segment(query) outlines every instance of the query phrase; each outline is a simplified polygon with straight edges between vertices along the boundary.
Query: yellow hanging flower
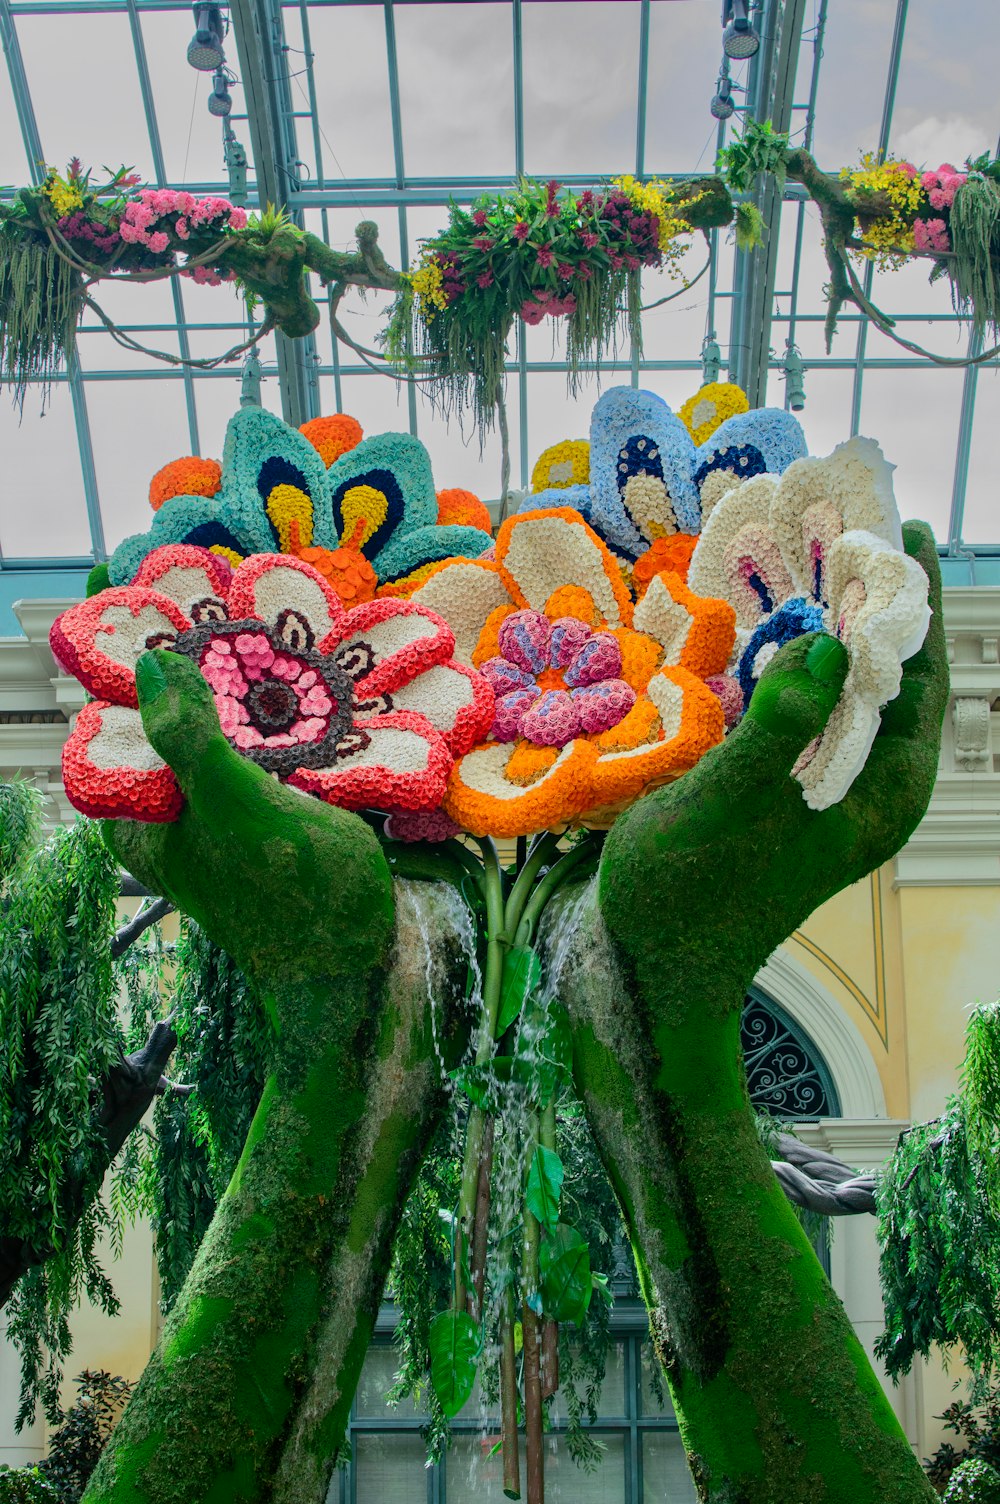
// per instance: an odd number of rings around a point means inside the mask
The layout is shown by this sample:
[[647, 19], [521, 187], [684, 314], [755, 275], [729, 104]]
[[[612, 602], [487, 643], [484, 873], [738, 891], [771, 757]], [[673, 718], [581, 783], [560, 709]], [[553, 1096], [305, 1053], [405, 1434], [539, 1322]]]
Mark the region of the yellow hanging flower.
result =
[[415, 271], [406, 275], [420, 300], [421, 314], [426, 323], [432, 322], [437, 312], [445, 310], [448, 301], [444, 291], [443, 276], [439, 262], [424, 253]]
[[[913, 217], [925, 207], [926, 193], [913, 164], [892, 158], [880, 162], [877, 153], [869, 152], [862, 155], [860, 168], [843, 168], [839, 176], [853, 187], [886, 198], [896, 211], [890, 218], [862, 223], [861, 230], [867, 247], [858, 254], [874, 262], [878, 270], [897, 268], [904, 263], [906, 253], [914, 248]], [[858, 217], [865, 221], [862, 208]]]
[[84, 199], [78, 188], [64, 179], [59, 173], [51, 169], [43, 186], [43, 190], [50, 201], [56, 214], [60, 218], [71, 214], [84, 206]]
[[749, 403], [746, 395], [737, 384], [725, 382], [714, 382], [702, 386], [680, 409], [678, 415], [687, 428], [696, 447], [704, 444], [726, 419], [749, 411]]

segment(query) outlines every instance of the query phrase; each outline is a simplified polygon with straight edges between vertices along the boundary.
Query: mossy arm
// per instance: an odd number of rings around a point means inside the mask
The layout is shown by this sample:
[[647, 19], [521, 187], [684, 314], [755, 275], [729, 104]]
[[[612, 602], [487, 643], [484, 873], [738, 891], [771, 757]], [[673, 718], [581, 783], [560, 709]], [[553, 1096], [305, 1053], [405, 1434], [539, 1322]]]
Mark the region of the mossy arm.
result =
[[870, 1365], [779, 1187], [754, 1129], [739, 1049], [739, 1016], [746, 988], [772, 951], [823, 901], [892, 857], [916, 826], [932, 793], [948, 683], [936, 556], [928, 529], [908, 524], [905, 544], [932, 577], [933, 619], [925, 646], [907, 665], [901, 694], [886, 710], [868, 762], [844, 801], [821, 813], [809, 810], [790, 770], [803, 747], [820, 731], [841, 689], [845, 651], [830, 638], [801, 639], [781, 650], [764, 674], [741, 728], [680, 782], [646, 797], [619, 819], [608, 837], [590, 911], [580, 920], [576, 959], [563, 974], [562, 991], [575, 1023], [575, 1075], [595, 1136], [627, 1218], [650, 1316], [701, 1501], [722, 1504], [916, 1504], [934, 1497]]
[[[149, 1364], [86, 1493], [87, 1504], [243, 1504], [272, 1497], [275, 1476], [324, 1347], [324, 1325], [351, 1295], [354, 1341], [333, 1362], [338, 1392], [353, 1392], [379, 1297], [398, 1214], [442, 1098], [425, 988], [407, 973], [393, 976], [394, 905], [390, 875], [374, 835], [360, 819], [288, 790], [232, 750], [222, 736], [208, 687], [194, 666], [175, 654], [144, 654], [137, 675], [146, 734], [178, 774], [187, 800], [180, 819], [169, 825], [108, 824], [107, 837], [127, 868], [190, 915], [247, 971], [273, 1026], [271, 1067], [243, 1155]], [[308, 1440], [316, 1479], [335, 1453], [340, 1414]], [[300, 1504], [323, 1499], [319, 1482]]]

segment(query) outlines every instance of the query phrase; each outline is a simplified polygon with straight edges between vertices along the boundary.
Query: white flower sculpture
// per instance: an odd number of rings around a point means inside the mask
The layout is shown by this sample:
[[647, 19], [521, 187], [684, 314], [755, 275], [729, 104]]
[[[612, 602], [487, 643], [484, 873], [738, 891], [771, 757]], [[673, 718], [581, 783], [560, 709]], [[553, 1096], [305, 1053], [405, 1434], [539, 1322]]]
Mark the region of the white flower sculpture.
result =
[[695, 594], [729, 599], [737, 613], [737, 641], [732, 664], [745, 700], [767, 662], [782, 643], [808, 630], [824, 629], [845, 643], [850, 666], [843, 691], [822, 736], [806, 748], [794, 771], [809, 807], [822, 810], [841, 800], [864, 765], [880, 723], [881, 708], [899, 693], [903, 662], [921, 647], [930, 621], [927, 578], [920, 566], [902, 551], [902, 534], [891, 483], [892, 469], [873, 440], [855, 438], [837, 447], [829, 457], [796, 460], [781, 477], [760, 475], [724, 495], [712, 511], [693, 554], [688, 583]]

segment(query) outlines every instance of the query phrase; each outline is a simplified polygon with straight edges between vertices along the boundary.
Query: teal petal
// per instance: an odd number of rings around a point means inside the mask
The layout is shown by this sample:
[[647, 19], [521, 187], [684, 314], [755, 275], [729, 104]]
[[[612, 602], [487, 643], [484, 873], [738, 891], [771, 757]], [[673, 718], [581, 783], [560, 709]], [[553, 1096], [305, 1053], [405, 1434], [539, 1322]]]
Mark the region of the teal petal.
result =
[[349, 494], [354, 487], [369, 486], [379, 495], [378, 516], [368, 520], [377, 524], [362, 546], [362, 551], [378, 569], [378, 559], [397, 537], [403, 538], [417, 528], [435, 526], [438, 511], [436, 494], [429, 455], [423, 445], [409, 434], [388, 433], [366, 439], [334, 463], [327, 472], [330, 491], [332, 524], [344, 541], [348, 543], [354, 527]]
[[296, 430], [263, 408], [249, 407], [240, 410], [229, 422], [224, 445], [222, 487], [217, 498], [220, 520], [236, 535], [246, 538], [252, 552], [278, 552], [282, 542], [275, 520], [268, 513], [268, 500], [277, 486], [290, 485], [304, 493], [311, 504], [312, 540], [300, 535], [302, 543], [334, 549], [339, 539], [331, 519], [326, 466], [313, 446]]
[[494, 542], [490, 535], [472, 526], [455, 524], [421, 527], [403, 535], [397, 535], [383, 552], [372, 561], [381, 582], [391, 581], [407, 575], [424, 564], [452, 557], [477, 558]]
[[255, 550], [253, 539], [227, 525], [218, 499], [198, 496], [181, 496], [169, 499], [156, 513], [148, 532], [129, 537], [116, 549], [109, 563], [109, 574], [112, 584], [127, 584], [133, 579], [144, 558], [155, 549], [169, 544], [188, 543], [208, 548], [219, 545], [245, 556]]

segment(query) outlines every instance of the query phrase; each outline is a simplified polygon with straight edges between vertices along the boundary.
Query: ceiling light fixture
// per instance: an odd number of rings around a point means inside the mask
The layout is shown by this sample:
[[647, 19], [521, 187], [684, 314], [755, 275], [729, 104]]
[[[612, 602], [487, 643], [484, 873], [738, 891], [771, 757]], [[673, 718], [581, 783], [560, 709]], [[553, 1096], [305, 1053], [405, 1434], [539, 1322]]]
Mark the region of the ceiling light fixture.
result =
[[209, 113], [218, 117], [225, 117], [229, 115], [232, 109], [232, 101], [229, 91], [229, 77], [223, 69], [219, 67], [213, 77], [213, 91], [209, 97], [208, 104]]
[[788, 406], [792, 412], [800, 412], [805, 408], [806, 398], [804, 386], [804, 364], [800, 353], [794, 344], [788, 344], [782, 365], [786, 386], [786, 398]]
[[729, 119], [734, 113], [736, 106], [731, 94], [731, 83], [728, 78], [720, 77], [717, 86], [717, 90], [710, 103], [710, 112], [715, 119], [722, 120]]
[[724, 0], [722, 17], [724, 29], [723, 36], [723, 50], [729, 58], [741, 60], [751, 57], [759, 50], [760, 38], [750, 25], [748, 0]]
[[187, 61], [193, 69], [203, 72], [213, 72], [222, 66], [225, 60], [223, 41], [225, 30], [221, 9], [217, 6], [194, 5], [193, 9], [196, 28], [195, 34], [187, 49]]

